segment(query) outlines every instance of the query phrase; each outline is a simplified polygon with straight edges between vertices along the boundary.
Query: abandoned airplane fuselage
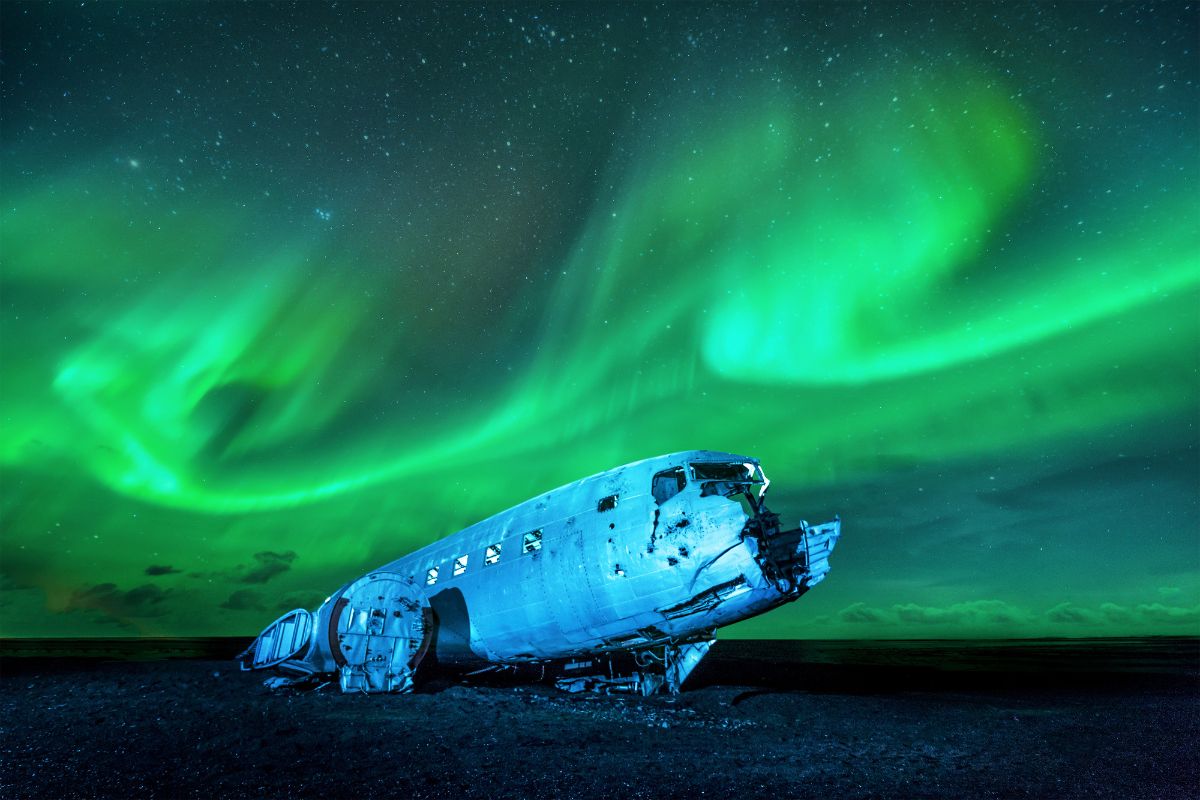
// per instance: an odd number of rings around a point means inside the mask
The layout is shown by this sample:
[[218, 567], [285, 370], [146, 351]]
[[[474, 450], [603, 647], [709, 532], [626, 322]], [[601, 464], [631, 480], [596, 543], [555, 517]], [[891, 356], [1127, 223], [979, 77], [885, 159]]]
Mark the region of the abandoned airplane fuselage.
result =
[[[713, 643], [714, 629], [764, 612], [795, 599], [824, 578], [829, 568], [828, 557], [840, 533], [840, 520], [785, 530], [762, 502], [769, 483], [756, 459], [710, 451], [687, 451], [636, 462], [583, 479], [541, 495], [396, 560], [338, 589], [314, 612], [295, 609], [269, 625], [240, 658], [244, 669], [275, 669], [284, 676], [276, 684], [317, 679], [337, 680], [344, 691], [408, 691], [419, 663], [478, 660], [503, 665], [568, 661], [562, 688], [594, 687], [648, 693], [661, 688], [674, 692]], [[637, 667], [630, 676], [590, 675], [582, 669], [615, 654], [632, 654]]]

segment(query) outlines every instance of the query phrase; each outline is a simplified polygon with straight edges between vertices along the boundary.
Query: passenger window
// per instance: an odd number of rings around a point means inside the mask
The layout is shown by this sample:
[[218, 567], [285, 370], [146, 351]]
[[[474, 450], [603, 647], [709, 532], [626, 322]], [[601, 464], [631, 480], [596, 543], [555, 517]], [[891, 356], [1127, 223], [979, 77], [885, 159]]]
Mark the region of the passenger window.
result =
[[497, 543], [487, 547], [485, 553], [484, 565], [491, 565], [496, 563], [499, 561], [501, 550], [501, 543]]
[[542, 537], [541, 529], [530, 532], [524, 534], [522, 543], [523, 553], [530, 553], [540, 550], [542, 545], [541, 541]]
[[660, 472], [654, 475], [652, 481], [652, 493], [657, 504], [661, 504], [673, 497], [686, 487], [686, 479], [684, 470], [681, 466]]
[[430, 586], [435, 585], [438, 579], [439, 567], [432, 567], [427, 572], [425, 584]]
[[454, 559], [453, 570], [453, 576], [458, 576], [463, 574], [467, 570], [468, 555], [463, 555]]
[[598, 503], [597, 510], [601, 513], [612, 510], [617, 506], [618, 496], [614, 494], [600, 499]]

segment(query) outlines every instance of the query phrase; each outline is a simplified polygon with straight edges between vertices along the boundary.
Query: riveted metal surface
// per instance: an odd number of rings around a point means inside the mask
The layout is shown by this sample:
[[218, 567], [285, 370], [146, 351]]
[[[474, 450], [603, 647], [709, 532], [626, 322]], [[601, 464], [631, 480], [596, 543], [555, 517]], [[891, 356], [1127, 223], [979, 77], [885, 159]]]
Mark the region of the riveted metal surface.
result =
[[[713, 479], [711, 469], [742, 470], [749, 476], [761, 476], [756, 460], [739, 455], [709, 451], [685, 451], [629, 464], [547, 492], [394, 561], [336, 592], [315, 612], [317, 637], [304, 659], [303, 670], [326, 673], [389, 659], [381, 643], [347, 641], [354, 623], [371, 621], [354, 617], [361, 581], [387, 579], [432, 602], [435, 620], [432, 645], [439, 657], [469, 657], [500, 663], [544, 660], [663, 644], [709, 641], [713, 630], [796, 599], [828, 572], [828, 557], [840, 533], [840, 521], [780, 533], [779, 520], [734, 480]], [[654, 475], [664, 472], [671, 476], [671, 494], [652, 492]], [[707, 648], [686, 649], [689, 670]], [[769, 573], [785, 561], [790, 580]], [[699, 479], [690, 471], [695, 464], [708, 465]], [[423, 644], [413, 635], [411, 647], [415, 653]], [[436, 583], [426, 581], [431, 569], [437, 569]], [[673, 484], [682, 472], [687, 480]]]

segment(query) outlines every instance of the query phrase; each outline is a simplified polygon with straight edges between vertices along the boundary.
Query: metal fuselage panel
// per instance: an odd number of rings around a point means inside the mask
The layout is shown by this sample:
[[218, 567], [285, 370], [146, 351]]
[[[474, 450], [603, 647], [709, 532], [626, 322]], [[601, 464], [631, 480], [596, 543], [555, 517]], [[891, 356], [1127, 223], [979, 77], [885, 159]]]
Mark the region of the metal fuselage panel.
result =
[[[659, 504], [651, 492], [652, 477], [661, 471], [698, 462], [757, 463], [756, 459], [707, 451], [687, 451], [631, 464], [558, 488], [381, 567], [377, 570], [409, 577], [424, 588], [436, 610], [455, 588], [465, 602], [468, 652], [452, 647], [439, 648], [439, 657], [474, 657], [498, 662], [540, 660], [636, 646], [654, 641], [688, 638], [766, 611], [793, 598], [773, 587], [755, 561], [755, 542], [742, 536], [748, 516], [739, 502], [719, 495], [701, 496], [700, 484], [690, 479], [681, 492]], [[524, 552], [524, 535], [541, 530], [540, 549]], [[454, 576], [455, 560], [467, 556], [466, 569]], [[488, 548], [499, 544], [499, 557], [487, 564]], [[426, 586], [429, 569], [438, 568], [437, 582]], [[317, 614], [326, 619], [337, 594]]]

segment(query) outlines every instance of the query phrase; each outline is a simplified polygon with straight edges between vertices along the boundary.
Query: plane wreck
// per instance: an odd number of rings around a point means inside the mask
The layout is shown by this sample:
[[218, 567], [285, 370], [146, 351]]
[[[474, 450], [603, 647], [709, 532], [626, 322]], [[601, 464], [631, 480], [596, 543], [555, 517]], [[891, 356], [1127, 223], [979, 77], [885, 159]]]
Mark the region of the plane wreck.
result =
[[827, 576], [829, 556], [840, 534], [840, 520], [786, 529], [764, 503], [769, 482], [756, 459], [712, 451], [687, 451], [631, 463], [547, 492], [387, 564], [337, 589], [316, 611], [292, 610], [269, 625], [239, 657], [243, 670], [273, 670], [271, 686], [337, 681], [343, 692], [411, 692], [417, 671], [435, 664], [481, 664], [485, 670], [537, 665], [552, 667], [562, 690], [674, 694], [714, 643], [716, 629], [794, 601]]

